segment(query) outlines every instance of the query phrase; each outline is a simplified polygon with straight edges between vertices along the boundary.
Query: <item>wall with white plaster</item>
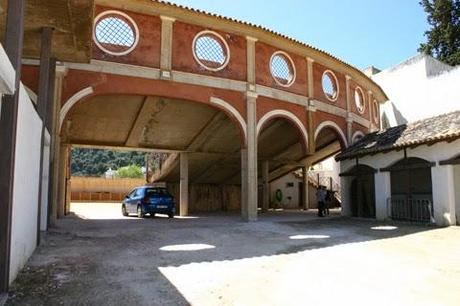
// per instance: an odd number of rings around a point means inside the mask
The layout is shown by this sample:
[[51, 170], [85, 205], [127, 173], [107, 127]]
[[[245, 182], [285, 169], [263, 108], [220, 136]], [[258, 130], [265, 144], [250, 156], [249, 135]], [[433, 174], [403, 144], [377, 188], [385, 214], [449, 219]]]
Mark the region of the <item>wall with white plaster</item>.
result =
[[381, 112], [386, 114], [392, 126], [402, 124], [392, 106], [392, 102], [406, 119], [411, 122], [460, 109], [460, 92], [457, 87], [460, 82], [460, 66], [452, 67], [436, 60], [428, 56], [418, 55], [400, 64], [376, 74], [371, 77], [376, 83], [380, 85], [390, 99], [391, 100], [382, 106]]
[[11, 283], [15, 279], [20, 269], [24, 266], [36, 247], [38, 206], [38, 188], [40, 176], [39, 172], [40, 156], [41, 135], [42, 123], [23, 86], [21, 85], [19, 101], [17, 134], [14, 187], [13, 194], [12, 229], [11, 230], [11, 248], [10, 279]]
[[456, 165], [455, 167], [454, 165], [454, 182], [456, 209], [456, 224], [459, 225], [460, 225], [460, 165]]
[[[283, 194], [283, 198], [281, 202], [281, 208], [299, 208], [299, 183], [303, 181], [297, 177], [292, 173], [284, 176], [272, 182], [270, 186], [271, 195], [270, 196], [270, 202], [274, 204], [278, 202], [275, 195], [277, 189], [281, 190]], [[293, 187], [288, 187], [289, 182], [293, 184]], [[288, 197], [292, 197], [289, 201]]]
[[[440, 142], [431, 146], [424, 145], [411, 149], [407, 149], [407, 157], [415, 157], [424, 159], [430, 162], [436, 162], [437, 166], [432, 169], [433, 195], [433, 204], [435, 212], [435, 217], [437, 225], [450, 225], [454, 224], [455, 204], [454, 196], [460, 194], [460, 177], [459, 170], [455, 171], [456, 182], [454, 179], [454, 167], [450, 166], [438, 166], [439, 161], [447, 160], [456, 157], [460, 151], [460, 139], [450, 143], [444, 142]], [[375, 177], [376, 203], [377, 219], [385, 219], [387, 208], [387, 201], [391, 194], [391, 187], [389, 174], [377, 173]], [[359, 163], [377, 169], [388, 167], [404, 158], [404, 150], [398, 151], [393, 151], [386, 153], [381, 153], [371, 156], [366, 156], [359, 159]], [[349, 192], [351, 177], [344, 177], [341, 179], [342, 189], [342, 214], [346, 216], [350, 215], [350, 201]], [[340, 168], [341, 172], [345, 172], [356, 166], [356, 161], [353, 159], [340, 162]]]

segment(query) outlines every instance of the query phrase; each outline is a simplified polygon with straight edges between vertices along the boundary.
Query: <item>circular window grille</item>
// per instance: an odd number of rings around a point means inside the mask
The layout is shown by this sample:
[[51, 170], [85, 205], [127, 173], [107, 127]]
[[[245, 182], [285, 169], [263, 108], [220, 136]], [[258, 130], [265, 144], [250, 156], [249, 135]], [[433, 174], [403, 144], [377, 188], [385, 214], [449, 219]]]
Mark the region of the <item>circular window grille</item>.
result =
[[376, 123], [378, 123], [380, 116], [379, 112], [379, 108], [377, 100], [374, 100], [373, 103], [373, 109], [374, 119]]
[[213, 71], [218, 71], [224, 69], [227, 65], [229, 61], [229, 48], [226, 42], [223, 37], [218, 34], [214, 32], [208, 31], [203, 31], [196, 36], [193, 43], [193, 53], [196, 60], [201, 66], [208, 70]]
[[279, 51], [274, 53], [271, 59], [270, 66], [271, 73], [274, 79], [279, 85], [287, 87], [293, 84], [295, 80], [296, 75], [294, 65], [290, 57], [286, 53]]
[[338, 88], [338, 82], [335, 75], [330, 71], [324, 71], [322, 79], [322, 83], [323, 91], [325, 95], [329, 100], [334, 102], [337, 100], [339, 91]]
[[364, 113], [365, 108], [364, 99], [363, 93], [360, 87], [357, 87], [355, 90], [355, 104], [357, 109], [359, 113]]
[[94, 29], [94, 40], [97, 46], [103, 51], [109, 54], [117, 56], [125, 55], [133, 51], [137, 44], [138, 43], [139, 35], [138, 27], [132, 18], [123, 13], [115, 11], [106, 11], [96, 17]]

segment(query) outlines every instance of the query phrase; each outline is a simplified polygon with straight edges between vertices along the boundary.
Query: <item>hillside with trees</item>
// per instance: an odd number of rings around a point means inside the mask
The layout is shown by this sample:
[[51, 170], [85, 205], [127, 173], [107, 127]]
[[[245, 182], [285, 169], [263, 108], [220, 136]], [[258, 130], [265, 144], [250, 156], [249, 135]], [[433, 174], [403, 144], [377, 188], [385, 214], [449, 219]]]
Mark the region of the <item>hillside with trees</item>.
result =
[[73, 176], [82, 176], [99, 177], [104, 175], [109, 168], [116, 170], [120, 168], [132, 165], [136, 165], [142, 168], [145, 164], [145, 156], [149, 153], [130, 151], [115, 151], [96, 149], [73, 148], [72, 151], [71, 172]]

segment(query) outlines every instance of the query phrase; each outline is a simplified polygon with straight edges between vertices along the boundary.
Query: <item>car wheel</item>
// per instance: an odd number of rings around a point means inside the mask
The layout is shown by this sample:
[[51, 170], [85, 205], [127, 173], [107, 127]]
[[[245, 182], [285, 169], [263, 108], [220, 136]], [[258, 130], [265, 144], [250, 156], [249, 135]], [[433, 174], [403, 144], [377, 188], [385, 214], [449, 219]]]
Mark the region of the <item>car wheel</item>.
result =
[[140, 218], [144, 218], [144, 214], [142, 210], [142, 208], [143, 207], [139, 206], [137, 208], [137, 217]]
[[122, 215], [126, 217], [129, 215], [126, 209], [126, 206], [124, 205], [122, 205]]
[[168, 216], [170, 218], [174, 218], [174, 214], [173, 213], [169, 213]]

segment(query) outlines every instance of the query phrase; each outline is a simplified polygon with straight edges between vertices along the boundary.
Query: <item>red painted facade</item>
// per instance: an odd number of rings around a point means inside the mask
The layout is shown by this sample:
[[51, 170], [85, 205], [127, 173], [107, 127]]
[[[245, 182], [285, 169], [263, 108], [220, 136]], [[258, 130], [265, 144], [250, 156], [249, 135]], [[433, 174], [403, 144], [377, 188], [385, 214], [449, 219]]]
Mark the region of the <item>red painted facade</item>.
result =
[[[246, 82], [248, 77], [247, 64], [247, 39], [243, 36], [176, 20], [173, 24], [171, 59], [172, 75], [176, 72], [186, 72], [197, 77], [204, 76], [218, 79]], [[74, 68], [68, 70], [63, 82], [62, 95], [62, 104], [81, 90], [89, 87], [93, 88], [94, 93], [85, 99], [98, 95], [126, 94], [131, 95], [158, 96], [204, 103], [213, 107], [218, 107], [210, 102], [211, 97], [219, 98], [230, 104], [246, 119], [246, 91], [241, 91], [176, 82], [172, 80], [147, 78], [100, 72], [95, 69]], [[292, 113], [304, 124], [309, 133], [314, 133], [317, 127], [324, 121], [332, 121], [340, 127], [344, 135], [347, 135], [347, 123], [345, 117], [319, 110], [313, 113], [313, 130], [308, 130], [307, 104], [297, 104], [280, 99], [285, 92], [308, 98], [307, 59], [302, 56], [285, 51], [293, 61], [296, 73], [295, 81], [288, 87], [280, 86], [273, 78], [270, 71], [270, 60], [273, 54], [280, 49], [258, 40], [255, 44], [255, 73], [256, 84], [274, 89], [277, 99], [259, 94], [257, 101], [257, 121], [266, 113], [275, 110], [283, 110]], [[122, 11], [134, 20], [139, 29], [139, 42], [135, 49], [127, 55], [115, 56], [106, 53], [93, 44], [93, 60], [158, 69], [160, 69], [162, 21], [159, 16]], [[347, 107], [346, 86], [346, 76], [314, 61], [312, 68], [314, 93], [311, 99], [317, 100], [346, 111]], [[230, 59], [228, 65], [220, 71], [209, 71], [202, 67], [193, 56], [193, 41], [196, 35], [204, 30], [212, 30], [221, 35], [228, 45]], [[368, 89], [352, 80], [350, 84], [351, 100], [351, 112], [367, 120], [372, 120], [376, 124], [369, 111], [372, 101], [369, 101]], [[323, 92], [322, 77], [325, 70], [331, 70], [337, 78], [338, 96], [337, 101], [330, 101]], [[33, 90], [36, 90], [38, 82], [38, 68], [25, 65], [23, 69], [23, 82]], [[354, 101], [354, 91], [357, 86], [362, 87], [365, 106], [364, 114], [360, 114], [357, 110]], [[370, 128], [354, 123], [352, 134], [356, 131], [368, 132]], [[97, 6], [96, 15], [112, 8]], [[228, 110], [224, 110], [231, 117], [236, 120]]]

